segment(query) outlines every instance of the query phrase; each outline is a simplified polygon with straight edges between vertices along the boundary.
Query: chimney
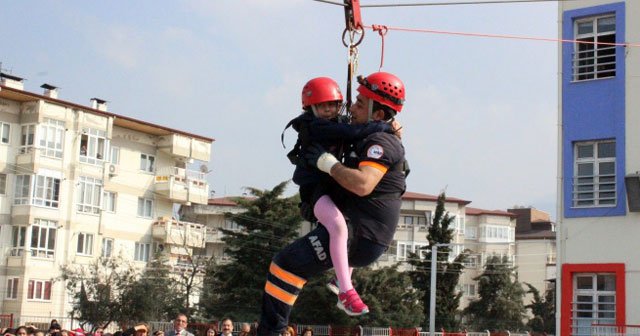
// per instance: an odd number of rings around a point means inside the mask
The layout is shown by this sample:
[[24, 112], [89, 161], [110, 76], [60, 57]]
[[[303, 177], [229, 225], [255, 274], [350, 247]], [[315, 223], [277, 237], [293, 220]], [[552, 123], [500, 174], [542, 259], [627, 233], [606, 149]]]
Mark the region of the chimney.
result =
[[40, 86], [40, 87], [44, 89], [44, 95], [50, 98], [57, 99], [58, 97], [58, 88], [52, 85], [46, 83]]
[[107, 102], [108, 101], [97, 98], [92, 98], [91, 101], [91, 107], [98, 110], [107, 112]]
[[4, 73], [0, 72], [0, 84], [4, 85], [4, 86], [20, 90], [24, 90], [24, 87], [23, 78], [22, 78]]

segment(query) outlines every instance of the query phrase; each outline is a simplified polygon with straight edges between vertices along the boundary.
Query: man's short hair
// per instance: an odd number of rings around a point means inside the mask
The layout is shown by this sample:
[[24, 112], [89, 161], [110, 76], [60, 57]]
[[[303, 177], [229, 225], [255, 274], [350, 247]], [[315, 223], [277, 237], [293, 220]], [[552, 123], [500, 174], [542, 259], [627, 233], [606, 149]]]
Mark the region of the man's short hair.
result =
[[373, 101], [373, 111], [382, 110], [384, 113], [384, 121], [388, 121], [392, 119], [396, 116], [397, 112], [389, 106], [383, 105], [376, 101]]

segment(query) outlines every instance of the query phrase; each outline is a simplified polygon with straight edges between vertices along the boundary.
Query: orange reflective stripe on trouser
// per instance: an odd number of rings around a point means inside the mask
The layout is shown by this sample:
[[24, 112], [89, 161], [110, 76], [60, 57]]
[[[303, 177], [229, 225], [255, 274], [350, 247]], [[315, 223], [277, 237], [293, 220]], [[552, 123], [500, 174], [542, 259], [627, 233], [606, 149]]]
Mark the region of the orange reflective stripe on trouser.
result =
[[269, 269], [269, 272], [281, 280], [299, 289], [302, 289], [306, 282], [306, 280], [291, 273], [283, 269], [273, 262], [272, 262]]
[[297, 295], [292, 294], [278, 287], [269, 281], [267, 281], [265, 285], [265, 292], [275, 298], [283, 302], [284, 303], [292, 306], [295, 302], [297, 298]]
[[369, 166], [374, 168], [382, 172], [382, 173], [386, 173], [388, 169], [388, 168], [383, 165], [376, 162], [368, 161], [363, 161], [361, 162], [360, 162], [359, 166]]

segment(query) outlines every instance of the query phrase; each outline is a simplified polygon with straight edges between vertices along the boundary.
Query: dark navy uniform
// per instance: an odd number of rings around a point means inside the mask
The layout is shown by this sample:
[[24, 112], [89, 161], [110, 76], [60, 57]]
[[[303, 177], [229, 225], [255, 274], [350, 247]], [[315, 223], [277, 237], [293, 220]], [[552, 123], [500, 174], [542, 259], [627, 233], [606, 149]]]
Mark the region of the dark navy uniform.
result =
[[342, 122], [336, 118], [332, 119], [316, 118], [312, 112], [308, 111], [288, 122], [298, 133], [298, 138], [293, 150], [287, 155], [293, 164], [297, 164], [293, 176], [293, 182], [300, 186], [301, 210], [302, 217], [311, 222], [315, 221], [313, 214], [313, 206], [321, 196], [331, 193], [331, 190], [336, 188], [334, 180], [327, 174], [307, 164], [305, 157], [306, 147], [312, 143], [320, 145], [327, 151], [339, 158], [343, 144], [359, 141], [371, 134], [378, 132], [393, 132], [392, 127], [386, 122], [372, 122], [365, 124], [351, 124]]
[[[365, 267], [376, 261], [388, 247], [393, 238], [398, 221], [401, 202], [401, 196], [405, 189], [405, 174], [403, 170], [405, 165], [404, 148], [397, 136], [384, 132], [377, 132], [370, 135], [352, 146], [352, 150], [346, 153], [345, 163], [348, 167], [371, 166], [385, 173], [373, 192], [364, 198], [343, 190], [339, 194], [331, 194], [332, 200], [344, 198], [344, 203], [339, 202], [341, 211], [349, 218], [353, 229], [353, 236], [349, 244], [349, 265], [355, 267]], [[273, 258], [268, 275], [263, 298], [262, 313], [258, 331], [259, 336], [278, 335], [287, 325], [291, 309], [301, 289], [309, 278], [332, 268], [329, 247], [330, 236], [324, 226], [320, 225], [318, 227], [286, 247]]]

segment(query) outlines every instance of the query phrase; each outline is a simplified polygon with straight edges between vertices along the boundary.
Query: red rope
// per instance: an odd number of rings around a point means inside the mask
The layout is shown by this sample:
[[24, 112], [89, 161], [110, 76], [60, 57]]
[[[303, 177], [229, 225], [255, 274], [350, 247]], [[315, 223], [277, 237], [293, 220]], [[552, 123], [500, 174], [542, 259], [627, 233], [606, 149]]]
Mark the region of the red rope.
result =
[[553, 42], [574, 43], [615, 46], [634, 47], [640, 47], [640, 43], [629, 43], [625, 42], [621, 43], [599, 42], [584, 41], [578, 40], [564, 39], [548, 38], [524, 36], [497, 34], [490, 34], [474, 33], [462, 32], [446, 31], [427, 29], [420, 29], [396, 27], [392, 27], [377, 25], [363, 27], [371, 29], [376, 32], [380, 27], [384, 27], [386, 34], [386, 30], [392, 30], [413, 32], [417, 32], [439, 34], [443, 34], [478, 37], [496, 38], [513, 39], [528, 40]]
[[379, 71], [381, 71], [383, 67], [384, 57], [384, 37], [388, 31], [388, 27], [383, 25], [372, 25], [371, 27], [374, 31], [378, 31], [378, 32], [381, 37], [381, 57]]

